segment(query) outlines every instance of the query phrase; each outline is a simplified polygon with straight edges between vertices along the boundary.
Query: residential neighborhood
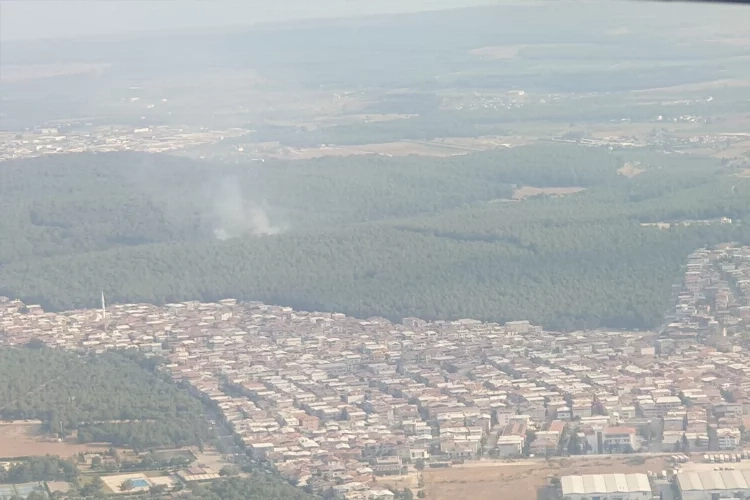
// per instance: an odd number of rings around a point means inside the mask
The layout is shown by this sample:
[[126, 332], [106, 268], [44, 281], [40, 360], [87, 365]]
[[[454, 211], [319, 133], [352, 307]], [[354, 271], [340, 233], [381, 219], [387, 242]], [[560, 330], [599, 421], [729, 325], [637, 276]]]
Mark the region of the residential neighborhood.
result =
[[[227, 299], [214, 303], [184, 302], [163, 305], [102, 303], [101, 309], [46, 313], [41, 306], [0, 298], [0, 346], [21, 346], [36, 338], [49, 347], [90, 352], [130, 348], [167, 359], [161, 368], [176, 382], [186, 383], [194, 393], [213, 405], [252, 459], [270, 463], [292, 483], [340, 498], [355, 499], [389, 497], [377, 478], [428, 468], [448, 467], [473, 460], [514, 460], [526, 457], [664, 453], [705, 456], [742, 451], [750, 410], [750, 338], [746, 318], [750, 317], [750, 247], [727, 245], [693, 252], [686, 263], [684, 282], [675, 285], [676, 307], [661, 332], [597, 330], [556, 333], [522, 320], [499, 324], [467, 319], [431, 322], [409, 317], [397, 323], [378, 317], [359, 319], [336, 313], [298, 311], [288, 307]], [[564, 484], [576, 491], [587, 491], [582, 481], [567, 479]], [[642, 479], [632, 479], [634, 491], [640, 491]]]

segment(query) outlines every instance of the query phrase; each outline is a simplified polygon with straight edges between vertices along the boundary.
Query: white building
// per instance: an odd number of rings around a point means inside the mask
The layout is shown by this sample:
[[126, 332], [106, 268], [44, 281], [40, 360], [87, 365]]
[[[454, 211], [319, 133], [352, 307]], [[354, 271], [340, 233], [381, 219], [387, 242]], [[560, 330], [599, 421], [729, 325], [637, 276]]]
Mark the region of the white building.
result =
[[520, 436], [512, 435], [507, 436], [500, 436], [497, 441], [496, 448], [496, 452], [499, 457], [507, 457], [521, 454], [523, 450], [524, 438]]
[[635, 440], [636, 432], [635, 428], [623, 427], [609, 427], [604, 430], [603, 441], [603, 451], [608, 452], [631, 452], [636, 448], [636, 444]]
[[562, 498], [572, 500], [590, 500], [596, 498], [600, 500], [651, 500], [652, 492], [648, 478], [645, 474], [596, 474], [594, 475], [580, 475], [562, 476], [561, 481]]
[[677, 482], [683, 500], [708, 500], [724, 498], [747, 498], [750, 494], [750, 470], [727, 470], [721, 471], [684, 472], [677, 475]]
[[720, 450], [731, 450], [735, 449], [739, 446], [741, 438], [741, 433], [739, 429], [735, 428], [719, 428], [717, 431], [717, 441]]
[[655, 405], [658, 411], [660, 416], [676, 410], [681, 407], [682, 403], [679, 397], [675, 396], [663, 396], [655, 398]]

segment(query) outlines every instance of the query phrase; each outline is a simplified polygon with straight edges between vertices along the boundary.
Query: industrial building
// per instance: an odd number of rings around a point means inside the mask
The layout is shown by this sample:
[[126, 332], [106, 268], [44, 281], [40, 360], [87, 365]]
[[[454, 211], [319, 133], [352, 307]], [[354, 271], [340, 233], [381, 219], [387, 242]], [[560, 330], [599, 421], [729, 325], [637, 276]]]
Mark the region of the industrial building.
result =
[[750, 498], [750, 470], [725, 470], [719, 471], [685, 472], [677, 474], [677, 482], [683, 500], [712, 500], [722, 498]]
[[603, 474], [562, 476], [561, 481], [562, 498], [572, 500], [652, 500], [652, 491], [647, 474]]

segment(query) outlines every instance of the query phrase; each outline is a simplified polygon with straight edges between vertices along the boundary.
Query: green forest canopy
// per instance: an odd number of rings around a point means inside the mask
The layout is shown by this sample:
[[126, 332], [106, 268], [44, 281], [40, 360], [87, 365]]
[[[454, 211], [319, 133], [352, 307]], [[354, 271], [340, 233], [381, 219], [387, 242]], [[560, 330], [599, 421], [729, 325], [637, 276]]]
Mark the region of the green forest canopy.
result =
[[80, 442], [106, 442], [118, 446], [130, 446], [136, 448], [192, 445], [208, 440], [210, 435], [201, 402], [190, 396], [187, 391], [147, 371], [133, 360], [119, 353], [109, 352], [99, 355], [81, 355], [56, 349], [4, 348], [0, 350], [0, 419], [41, 419], [48, 432], [76, 433]]
[[[644, 328], [657, 326], [671, 302], [671, 285], [680, 279], [680, 266], [694, 248], [726, 241], [750, 241], [747, 226], [738, 223], [680, 226], [665, 230], [643, 225], [650, 222], [733, 218], [736, 222], [750, 211], [750, 182], [714, 159], [636, 151], [548, 144], [443, 158], [365, 156], [233, 165], [211, 164], [166, 156], [124, 153], [101, 155], [68, 155], [3, 163], [8, 182], [0, 187], [0, 207], [7, 216], [1, 219], [0, 272], [0, 293], [58, 309], [94, 306], [102, 288], [113, 301], [161, 303], [189, 299], [214, 300], [231, 297], [291, 305], [303, 309], [335, 310], [359, 316], [446, 318], [470, 317], [498, 321], [524, 319], [563, 330], [589, 326]], [[585, 187], [584, 191], [562, 197], [539, 196], [519, 202], [506, 201], [518, 185], [545, 187]], [[645, 172], [631, 179], [616, 172], [627, 161], [638, 161]], [[235, 237], [222, 242], [215, 237], [217, 228]], [[254, 232], [282, 233], [258, 237]]]
[[192, 493], [191, 498], [198, 500], [313, 500], [319, 497], [305, 493], [304, 491], [293, 486], [275, 475], [257, 473], [248, 478], [231, 478], [218, 480], [192, 487]]
[[79, 471], [77, 465], [73, 460], [67, 459], [63, 459], [57, 456], [46, 455], [42, 457], [29, 457], [28, 459], [12, 464], [7, 468], [0, 466], [0, 483], [11, 483], [15, 484], [24, 483], [35, 481], [73, 481], [77, 478]]

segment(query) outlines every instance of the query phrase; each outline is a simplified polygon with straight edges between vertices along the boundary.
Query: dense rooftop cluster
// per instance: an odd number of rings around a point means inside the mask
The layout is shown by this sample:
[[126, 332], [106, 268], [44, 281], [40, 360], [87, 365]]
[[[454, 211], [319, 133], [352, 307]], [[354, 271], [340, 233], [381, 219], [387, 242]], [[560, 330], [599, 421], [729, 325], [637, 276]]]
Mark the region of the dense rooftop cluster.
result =
[[41, 307], [7, 299], [0, 300], [0, 343], [19, 346], [36, 338], [53, 347], [98, 352], [113, 349], [135, 349], [167, 358], [164, 368], [174, 380], [187, 382], [199, 394], [213, 401], [252, 457], [272, 462], [285, 476], [316, 491], [331, 491], [348, 498], [365, 498], [378, 491], [374, 475], [396, 473], [423, 460], [430, 467], [483, 457], [660, 451], [732, 450], [740, 445], [750, 384], [746, 321], [750, 311], [750, 247], [724, 247], [692, 253], [678, 296], [676, 314], [662, 332], [582, 331], [567, 333], [547, 331], [524, 320], [497, 325], [468, 319], [430, 322], [408, 317], [399, 325], [381, 318], [358, 319], [335, 313], [295, 311], [291, 308], [229, 299], [213, 303], [185, 302], [158, 307], [146, 304], [119, 304], [106, 309], [45, 313]]

